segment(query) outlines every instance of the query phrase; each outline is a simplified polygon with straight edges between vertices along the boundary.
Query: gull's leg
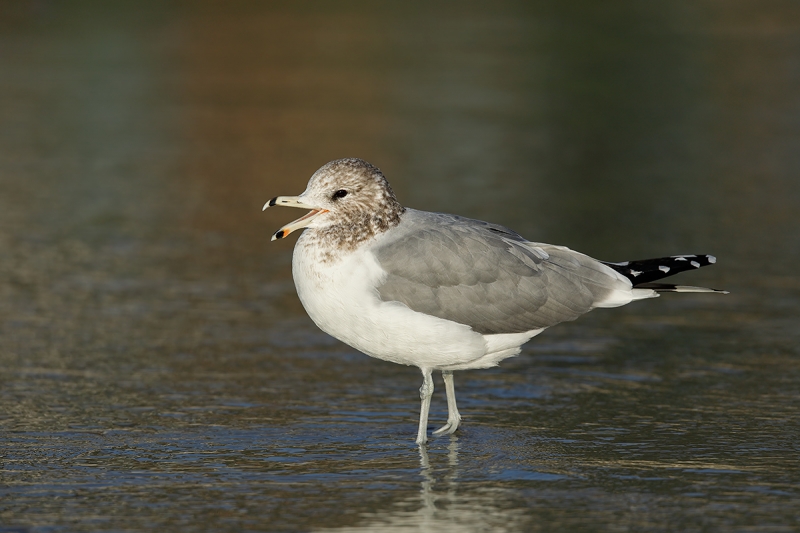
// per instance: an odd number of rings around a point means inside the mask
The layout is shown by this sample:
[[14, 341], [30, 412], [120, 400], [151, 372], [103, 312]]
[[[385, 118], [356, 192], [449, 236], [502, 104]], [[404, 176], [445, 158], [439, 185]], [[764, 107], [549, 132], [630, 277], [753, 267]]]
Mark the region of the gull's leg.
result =
[[420, 389], [421, 406], [418, 432], [416, 440], [416, 443], [420, 445], [425, 443], [427, 440], [427, 427], [430, 402], [434, 388], [431, 369], [422, 369], [423, 379], [423, 383]]
[[434, 435], [451, 434], [456, 431], [460, 424], [461, 417], [457, 408], [452, 371], [442, 370], [442, 376], [444, 381], [446, 392], [448, 408], [448, 419], [445, 425], [433, 432]]

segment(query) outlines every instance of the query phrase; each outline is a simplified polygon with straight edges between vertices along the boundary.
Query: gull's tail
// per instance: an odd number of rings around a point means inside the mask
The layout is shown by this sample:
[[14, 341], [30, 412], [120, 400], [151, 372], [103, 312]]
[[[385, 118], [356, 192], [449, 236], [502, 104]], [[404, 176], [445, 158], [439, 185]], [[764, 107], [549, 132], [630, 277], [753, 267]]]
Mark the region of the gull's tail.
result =
[[726, 291], [709, 288], [658, 283], [652, 282], [684, 271], [691, 270], [714, 264], [717, 259], [711, 255], [679, 255], [669, 257], [621, 262], [622, 263], [602, 262], [629, 279], [632, 283], [634, 288], [651, 289], [657, 292], [707, 292], [728, 293]]

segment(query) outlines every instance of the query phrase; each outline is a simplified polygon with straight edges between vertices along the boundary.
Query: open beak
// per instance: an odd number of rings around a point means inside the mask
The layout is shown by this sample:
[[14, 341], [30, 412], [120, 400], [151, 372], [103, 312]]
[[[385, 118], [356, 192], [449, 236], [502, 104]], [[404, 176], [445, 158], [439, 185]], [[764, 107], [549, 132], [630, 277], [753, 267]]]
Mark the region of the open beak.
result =
[[298, 197], [288, 196], [280, 196], [272, 199], [267, 202], [262, 209], [263, 211], [270, 207], [278, 205], [283, 206], [299, 208], [311, 210], [306, 215], [290, 223], [285, 225], [272, 235], [272, 241], [286, 237], [293, 231], [307, 227], [314, 218], [319, 215], [328, 212], [328, 210], [319, 208], [303, 203]]

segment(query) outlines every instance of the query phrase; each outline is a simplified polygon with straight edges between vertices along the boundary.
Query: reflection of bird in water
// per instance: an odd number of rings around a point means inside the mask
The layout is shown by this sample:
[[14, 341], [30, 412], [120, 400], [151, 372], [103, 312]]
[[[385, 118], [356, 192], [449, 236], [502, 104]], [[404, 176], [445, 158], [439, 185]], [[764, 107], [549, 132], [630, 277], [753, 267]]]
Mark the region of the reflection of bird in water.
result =
[[[368, 532], [403, 533], [408, 532], [441, 533], [454, 532], [465, 533], [490, 531], [495, 532], [522, 531], [530, 530], [531, 515], [525, 507], [508, 508], [515, 495], [513, 490], [496, 486], [490, 488], [469, 483], [460, 484], [462, 467], [459, 461], [459, 445], [457, 436], [451, 436], [446, 447], [429, 451], [424, 445], [419, 447], [419, 473], [421, 480], [418, 490], [392, 500], [391, 504], [381, 509], [359, 515], [359, 525], [317, 530], [344, 533]], [[479, 460], [472, 467], [484, 469], [486, 464]]]
[[617, 307], [636, 300], [658, 296], [658, 292], [723, 292], [712, 289], [654, 283], [659, 279], [716, 262], [713, 255], [687, 255], [621, 263], [602, 262], [562, 246], [530, 242], [506, 227], [456, 216], [403, 208], [379, 169], [360, 159], [343, 159], [327, 163], [313, 175], [301, 196], [272, 198], [263, 208], [277, 205], [310, 209], [309, 213], [277, 230], [272, 240], [282, 238], [297, 229], [307, 228], [296, 244], [293, 256], [293, 275], [300, 300], [313, 321], [326, 332], [372, 357], [421, 368], [423, 376], [417, 444], [425, 443], [429, 407], [433, 388], [432, 371], [442, 371], [448, 404], [448, 421], [433, 434], [450, 434], [457, 430], [461, 419], [456, 404], [452, 372], [456, 370], [490, 367], [519, 353], [521, 345], [550, 326], [573, 319], [597, 307]]

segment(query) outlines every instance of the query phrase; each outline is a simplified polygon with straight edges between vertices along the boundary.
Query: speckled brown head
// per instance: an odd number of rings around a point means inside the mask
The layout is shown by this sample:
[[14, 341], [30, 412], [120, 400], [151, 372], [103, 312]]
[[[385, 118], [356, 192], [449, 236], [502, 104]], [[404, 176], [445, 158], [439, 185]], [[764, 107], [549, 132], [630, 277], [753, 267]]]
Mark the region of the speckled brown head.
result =
[[272, 240], [279, 239], [298, 229], [309, 228], [315, 232], [315, 238], [324, 241], [330, 246], [336, 246], [343, 249], [354, 249], [361, 243], [398, 224], [404, 209], [397, 200], [387, 180], [378, 168], [363, 160], [355, 158], [348, 158], [329, 162], [314, 173], [305, 191], [297, 197], [282, 196], [274, 198], [265, 204], [264, 209], [277, 205], [310, 209], [308, 214], [284, 226], [273, 235]]

